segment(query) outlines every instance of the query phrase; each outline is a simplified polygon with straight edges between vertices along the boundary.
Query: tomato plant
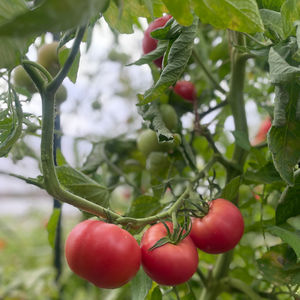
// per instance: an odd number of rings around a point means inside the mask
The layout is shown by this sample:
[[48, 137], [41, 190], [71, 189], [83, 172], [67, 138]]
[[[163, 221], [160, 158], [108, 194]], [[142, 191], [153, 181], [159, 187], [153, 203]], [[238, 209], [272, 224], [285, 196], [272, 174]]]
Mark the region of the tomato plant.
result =
[[[144, 234], [141, 241], [142, 265], [146, 273], [156, 282], [163, 285], [177, 285], [187, 281], [196, 271], [198, 264], [198, 254], [194, 244], [188, 236], [182, 240], [177, 244], [167, 243], [155, 249], [151, 249], [159, 240], [167, 236], [167, 231], [163, 223], [158, 223], [158, 224], [151, 226]], [[167, 222], [166, 224], [172, 232], [173, 227], [171, 223]]]
[[240, 240], [244, 231], [244, 223], [242, 215], [236, 206], [227, 200], [219, 198], [211, 201], [207, 215], [202, 218], [193, 218], [192, 223], [192, 228], [190, 233], [190, 237], [198, 248], [208, 253], [216, 254], [228, 251], [234, 248]]
[[141, 255], [139, 246], [135, 239], [126, 231], [113, 224], [108, 224], [101, 221], [93, 220], [86, 220], [75, 226], [70, 233], [66, 241], [65, 251], [68, 264], [73, 272], [91, 282], [97, 286], [103, 288], [114, 288], [119, 287], [125, 284], [136, 274], [140, 267]]
[[[142, 44], [144, 54], [146, 54], [156, 49], [158, 41], [155, 39], [151, 37], [151, 32], [156, 29], [160, 27], [163, 27], [172, 16], [170, 15], [166, 15], [164, 16], [156, 19], [152, 22], [150, 23], [148, 27], [144, 33], [144, 36]], [[154, 60], [154, 63], [160, 68], [162, 67], [162, 63], [163, 57], [157, 58], [159, 59]]]
[[[5, 222], [0, 223], [4, 240], [9, 241], [2, 250], [0, 298], [57, 299], [149, 299], [171, 300], [176, 298], [210, 300], [268, 299], [283, 300], [298, 299], [300, 290], [299, 244], [300, 126], [299, 86], [300, 38], [299, 11], [296, 0], [270, 0], [151, 1], [147, 0], [107, 1], [92, 0], [80, 1], [30, 1], [0, 1], [3, 22], [0, 22], [0, 198], [6, 199], [6, 182], [1, 179], [12, 177], [44, 190], [51, 196], [53, 210], [41, 219], [49, 219], [46, 228], [50, 247], [44, 247], [47, 259], [39, 260], [39, 255], [28, 254], [22, 230], [33, 228], [25, 225], [13, 236]], [[71, 267], [65, 269], [61, 250], [70, 213], [62, 208], [66, 203], [78, 209], [74, 224], [84, 220], [72, 232], [85, 227], [77, 241], [68, 238], [66, 255]], [[251, 140], [255, 120], [263, 120], [266, 115], [273, 119], [265, 119], [255, 138]], [[143, 252], [143, 267], [138, 270], [138, 251]], [[174, 229], [169, 222], [170, 232], [160, 223], [171, 219]], [[11, 262], [23, 260], [12, 272]], [[104, 291], [97, 287], [119, 288], [115, 291]], [[122, 190], [130, 190], [130, 198], [122, 196]], [[136, 242], [144, 234], [141, 249]], [[38, 272], [33, 279], [26, 272]], [[59, 105], [68, 95], [68, 104]], [[50, 263], [50, 250], [54, 258]], [[91, 238], [99, 234], [102, 238]], [[201, 259], [197, 260], [197, 250]]]

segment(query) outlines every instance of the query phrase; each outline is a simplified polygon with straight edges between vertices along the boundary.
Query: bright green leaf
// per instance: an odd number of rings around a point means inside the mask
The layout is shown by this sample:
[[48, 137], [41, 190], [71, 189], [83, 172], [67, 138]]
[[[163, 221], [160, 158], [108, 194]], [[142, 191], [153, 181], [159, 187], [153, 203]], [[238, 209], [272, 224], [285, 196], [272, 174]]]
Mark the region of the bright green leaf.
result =
[[164, 3], [168, 9], [170, 13], [178, 22], [179, 23], [184, 26], [189, 26], [192, 24], [193, 20], [193, 16], [191, 12], [191, 9], [189, 0], [163, 0]]
[[196, 13], [199, 17], [202, 22], [210, 24], [217, 28], [224, 29], [228, 28], [237, 31], [251, 33], [255, 33], [264, 31], [264, 27], [260, 16], [257, 4], [255, 0], [214, 0], [210, 1], [202, 0], [191, 0], [192, 5]]
[[142, 4], [140, 0], [127, 0], [122, 2], [123, 7], [120, 11], [118, 7], [114, 1], [111, 2], [109, 7], [104, 14], [105, 19], [110, 26], [121, 33], [126, 33], [128, 34], [133, 33], [133, 26], [137, 21], [137, 17], [147, 17], [145, 18], [151, 17], [146, 5]]
[[132, 300], [144, 300], [152, 286], [152, 281], [146, 274], [141, 267], [139, 271], [137, 274], [132, 280], [131, 282]]
[[55, 244], [56, 232], [60, 217], [61, 213], [61, 209], [57, 208], [54, 208], [51, 216], [49, 220], [47, 225], [48, 239], [50, 245], [53, 249], [55, 246]]
[[295, 27], [294, 22], [300, 19], [300, 2], [296, 0], [287, 0], [282, 4], [281, 9], [281, 10], [283, 29], [286, 38], [291, 35], [295, 34]]

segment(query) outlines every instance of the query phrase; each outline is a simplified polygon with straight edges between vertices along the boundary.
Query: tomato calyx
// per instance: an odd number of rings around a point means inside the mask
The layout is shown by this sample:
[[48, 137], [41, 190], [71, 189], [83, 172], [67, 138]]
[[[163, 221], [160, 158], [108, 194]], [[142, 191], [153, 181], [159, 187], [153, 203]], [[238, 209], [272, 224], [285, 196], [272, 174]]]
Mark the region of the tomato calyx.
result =
[[209, 213], [210, 205], [208, 202], [202, 200], [200, 203], [201, 204], [191, 202], [192, 206], [193, 206], [197, 209], [189, 209], [190, 213], [193, 217], [202, 218], [204, 217]]
[[161, 223], [163, 224], [167, 231], [167, 235], [164, 237], [160, 239], [150, 248], [149, 247], [149, 251], [153, 251], [153, 250], [162, 246], [168, 243], [175, 245], [176, 245], [182, 241], [182, 240], [188, 236], [191, 230], [191, 224], [190, 219], [187, 224], [185, 221], [184, 227], [179, 226], [175, 226], [177, 227], [171, 231], [167, 224], [166, 223], [162, 221]]

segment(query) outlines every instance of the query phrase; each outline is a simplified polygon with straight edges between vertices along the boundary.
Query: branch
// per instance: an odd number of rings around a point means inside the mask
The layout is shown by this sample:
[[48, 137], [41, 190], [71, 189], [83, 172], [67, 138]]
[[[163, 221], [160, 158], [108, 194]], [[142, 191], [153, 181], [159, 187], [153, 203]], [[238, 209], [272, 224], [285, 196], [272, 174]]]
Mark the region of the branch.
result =
[[227, 93], [219, 84], [214, 78], [210, 72], [208, 71], [206, 67], [202, 62], [198, 54], [194, 49], [192, 53], [193, 55], [193, 56], [196, 61], [200, 66], [201, 67], [208, 78], [210, 80], [217, 90], [224, 94], [228, 94]]
[[68, 57], [65, 63], [59, 72], [54, 78], [53, 80], [47, 87], [48, 92], [50, 92], [55, 93], [55, 92], [59, 87], [62, 83], [63, 81], [66, 77], [72, 65], [79, 50], [79, 48], [85, 32], [86, 26], [82, 26], [84, 27], [79, 28], [76, 35], [72, 48]]
[[227, 277], [222, 280], [222, 283], [226, 284], [224, 285], [229, 285], [233, 288], [238, 290], [242, 292], [250, 298], [248, 299], [255, 300], [260, 300], [264, 299], [260, 297], [252, 288], [242, 281], [236, 278], [231, 278]]

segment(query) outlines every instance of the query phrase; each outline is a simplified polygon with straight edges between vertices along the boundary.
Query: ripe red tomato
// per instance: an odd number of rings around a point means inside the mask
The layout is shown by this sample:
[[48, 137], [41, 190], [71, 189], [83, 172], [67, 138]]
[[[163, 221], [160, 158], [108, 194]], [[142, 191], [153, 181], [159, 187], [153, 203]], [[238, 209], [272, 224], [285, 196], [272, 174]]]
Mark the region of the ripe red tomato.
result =
[[[160, 27], [163, 27], [172, 16], [170, 15], [166, 15], [164, 16], [156, 19], [152, 22], [149, 25], [149, 26], [144, 33], [144, 36], [142, 44], [144, 54], [146, 54], [156, 49], [158, 42], [157, 40], [151, 37], [150, 33], [154, 30]], [[161, 57], [157, 59], [153, 62], [161, 69], [163, 57]]]
[[193, 218], [192, 223], [192, 228], [190, 234], [190, 236], [198, 248], [205, 252], [213, 254], [223, 253], [234, 248], [240, 240], [244, 231], [244, 223], [242, 215], [239, 209], [234, 204], [227, 200], [219, 198], [210, 202], [208, 214], [202, 218]]
[[267, 134], [269, 130], [272, 125], [272, 123], [270, 117], [268, 117], [262, 122], [257, 134], [254, 139], [252, 143], [253, 146], [257, 145], [265, 141], [266, 139]]
[[96, 220], [86, 220], [75, 226], [70, 233], [66, 241], [65, 252], [66, 258], [71, 270], [79, 276], [91, 282], [95, 285], [101, 288], [117, 288], [127, 283], [136, 274], [139, 269], [141, 260], [141, 252], [138, 244], [134, 237], [126, 231], [115, 225]]
[[[166, 285], [171, 285], [171, 286], [180, 284], [190, 279], [197, 269], [198, 261], [198, 255], [197, 250], [192, 240], [188, 236], [177, 244], [168, 243], [153, 250], [149, 250], [156, 242], [167, 235], [167, 231], [165, 227], [162, 223], [158, 223], [148, 229], [144, 234], [141, 241], [142, 263], [143, 268], [149, 277], [159, 284]], [[171, 223], [167, 221], [167, 225], [171, 231], [173, 227]]]
[[188, 81], [179, 81], [175, 84], [174, 88], [174, 92], [180, 96], [184, 99], [190, 102], [196, 101], [195, 100], [197, 95], [196, 93], [196, 89], [193, 83], [192, 83]]

